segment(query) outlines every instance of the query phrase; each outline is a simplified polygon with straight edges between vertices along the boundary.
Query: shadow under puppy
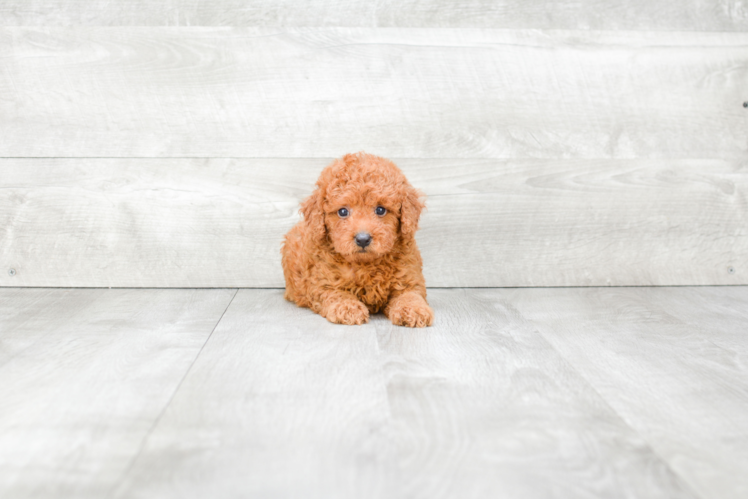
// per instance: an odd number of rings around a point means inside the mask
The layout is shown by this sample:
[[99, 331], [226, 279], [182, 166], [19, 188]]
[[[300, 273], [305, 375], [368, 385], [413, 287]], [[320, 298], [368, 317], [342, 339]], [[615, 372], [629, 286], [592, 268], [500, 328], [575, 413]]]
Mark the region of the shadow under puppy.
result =
[[351, 325], [366, 323], [370, 314], [382, 311], [396, 325], [415, 327], [430, 326], [433, 322], [433, 312], [426, 300], [426, 289], [422, 271], [422, 260], [414, 238], [423, 204], [419, 192], [412, 187], [398, 167], [389, 160], [361, 152], [336, 160], [322, 171], [314, 193], [300, 204], [303, 219], [286, 234], [282, 249], [282, 263], [286, 285], [285, 298], [301, 307], [308, 307], [332, 322]]

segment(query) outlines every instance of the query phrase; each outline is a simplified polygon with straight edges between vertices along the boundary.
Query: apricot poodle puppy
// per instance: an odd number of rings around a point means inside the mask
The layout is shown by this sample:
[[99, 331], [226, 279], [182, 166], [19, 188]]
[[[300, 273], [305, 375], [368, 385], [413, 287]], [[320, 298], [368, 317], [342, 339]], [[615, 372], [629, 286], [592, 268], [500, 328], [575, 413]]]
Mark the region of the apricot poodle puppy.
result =
[[287, 233], [282, 248], [282, 262], [286, 285], [285, 298], [301, 307], [307, 307], [334, 323], [353, 325], [367, 322], [370, 314], [382, 311], [394, 324], [411, 327], [423, 327], [433, 325], [433, 312], [426, 300], [426, 289], [422, 271], [422, 260], [414, 238], [423, 204], [419, 192], [412, 187], [395, 164], [383, 158], [361, 152], [336, 160], [323, 170], [312, 195], [301, 204], [302, 220]]

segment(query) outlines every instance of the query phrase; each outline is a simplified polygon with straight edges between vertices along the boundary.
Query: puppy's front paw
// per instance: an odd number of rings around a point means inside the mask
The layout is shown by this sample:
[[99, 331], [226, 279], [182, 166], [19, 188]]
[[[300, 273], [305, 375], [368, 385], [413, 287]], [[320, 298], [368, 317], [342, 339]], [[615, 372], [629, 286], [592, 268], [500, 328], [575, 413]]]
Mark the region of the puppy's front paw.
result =
[[350, 299], [346, 299], [331, 305], [327, 311], [326, 318], [330, 321], [334, 323], [350, 325], [359, 325], [368, 321], [369, 317], [369, 313], [367, 308], [361, 301]]
[[421, 296], [413, 297], [402, 297], [388, 308], [387, 314], [392, 323], [399, 326], [416, 327], [424, 327], [433, 325], [434, 314], [433, 311]]

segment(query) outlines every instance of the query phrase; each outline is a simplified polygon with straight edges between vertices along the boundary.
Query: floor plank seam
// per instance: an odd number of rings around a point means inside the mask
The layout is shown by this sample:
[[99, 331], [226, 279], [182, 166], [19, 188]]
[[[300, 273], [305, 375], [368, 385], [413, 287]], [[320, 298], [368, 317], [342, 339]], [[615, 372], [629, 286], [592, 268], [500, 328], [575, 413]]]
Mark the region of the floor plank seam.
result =
[[650, 451], [652, 455], [662, 462], [673, 475], [681, 480], [684, 486], [688, 488], [693, 498], [706, 498], [692, 484], [672, 467], [671, 463], [659, 454], [650, 441], [643, 436], [624, 416], [620, 414], [583, 373], [575, 367], [571, 360], [563, 353], [559, 351], [534, 322], [521, 313], [521, 311], [512, 305], [506, 304], [507, 308], [522, 318], [541, 339], [555, 352], [568, 368], [587, 384], [590, 390], [599, 397], [601, 402], [615, 415], [624, 423], [626, 427], [644, 443]]
[[228, 303], [226, 307], [193, 360], [192, 361], [166, 403], [143, 438], [138, 449], [118, 480], [114, 482], [112, 488], [107, 496], [111, 498], [115, 496], [142, 453], [149, 438], [158, 425], [160, 421], [192, 369], [194, 365], [228, 310], [237, 294], [240, 289], [235, 289], [234, 293]]
[[[53, 328], [24, 348], [14, 353], [7, 359], [3, 362], [0, 363], [0, 368], [6, 365], [19, 356], [52, 334], [56, 330]], [[64, 299], [66, 295], [63, 295], [56, 300], [47, 306], [50, 307]], [[41, 301], [43, 297], [39, 297], [33, 303], [28, 305], [27, 308], [28, 309], [35, 304]], [[29, 321], [34, 318], [29, 318], [24, 322], [17, 326], [17, 328], [21, 328], [25, 323]], [[69, 289], [64, 289], [68, 292], [69, 292]]]
[[706, 329], [699, 325], [693, 325], [686, 322], [671, 312], [664, 309], [662, 309], [659, 311], [673, 322], [688, 328], [691, 328], [704, 333], [707, 338], [708, 342], [710, 343], [719, 349], [727, 353], [731, 353], [734, 351], [728, 346], [724, 345], [719, 341], [715, 341], [709, 337], [708, 333], [709, 333]]
[[659, 454], [653, 444], [634, 427], [632, 426], [631, 422], [627, 419], [615, 408], [611, 404], [597, 389], [583, 373], [575, 369], [569, 359], [559, 351], [548, 341], [543, 333], [536, 329], [539, 334], [558, 354], [573, 371], [578, 374], [580, 378], [586, 382], [589, 387], [611, 411], [614, 414], [629, 428], [634, 435], [638, 436], [641, 441], [646, 444], [652, 455], [662, 462], [673, 475], [681, 480], [684, 486], [688, 488], [692, 494], [692, 498], [706, 498], [687, 478], [683, 476], [674, 469], [669, 461]]

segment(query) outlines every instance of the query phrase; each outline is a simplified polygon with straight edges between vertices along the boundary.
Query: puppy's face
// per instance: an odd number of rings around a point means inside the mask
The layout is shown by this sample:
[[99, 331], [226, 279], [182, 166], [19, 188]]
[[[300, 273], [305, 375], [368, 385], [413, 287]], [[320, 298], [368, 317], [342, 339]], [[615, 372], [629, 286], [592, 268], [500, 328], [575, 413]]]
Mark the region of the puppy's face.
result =
[[417, 229], [420, 213], [424, 206], [419, 192], [410, 185], [398, 167], [389, 160], [362, 152], [348, 155], [335, 161], [323, 170], [314, 193], [303, 202], [301, 208], [310, 235], [316, 243], [322, 243], [327, 238], [331, 243], [334, 251], [350, 262], [370, 262], [391, 252], [399, 239], [407, 240], [412, 238]]
[[350, 262], [370, 262], [388, 253], [393, 249], [399, 234], [401, 202], [395, 191], [391, 192], [376, 184], [351, 182], [339, 184], [329, 191], [323, 206], [325, 211], [325, 222], [329, 238], [335, 251]]

